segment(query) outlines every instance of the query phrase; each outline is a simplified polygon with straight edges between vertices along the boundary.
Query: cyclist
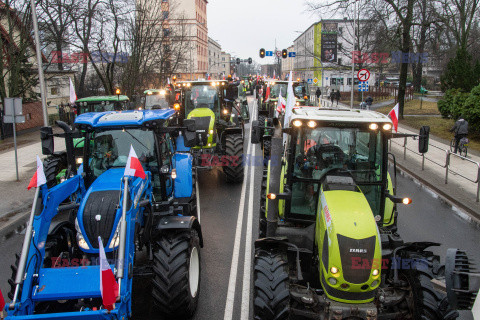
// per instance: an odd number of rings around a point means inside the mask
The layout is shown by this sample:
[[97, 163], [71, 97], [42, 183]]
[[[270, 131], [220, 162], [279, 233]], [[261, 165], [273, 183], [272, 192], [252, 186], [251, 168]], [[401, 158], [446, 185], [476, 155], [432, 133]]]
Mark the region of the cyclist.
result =
[[465, 120], [463, 115], [461, 115], [455, 123], [455, 124], [450, 130], [450, 132], [454, 132], [455, 136], [455, 147], [454, 152], [457, 153], [460, 141], [462, 138], [466, 138], [468, 134], [468, 121]]

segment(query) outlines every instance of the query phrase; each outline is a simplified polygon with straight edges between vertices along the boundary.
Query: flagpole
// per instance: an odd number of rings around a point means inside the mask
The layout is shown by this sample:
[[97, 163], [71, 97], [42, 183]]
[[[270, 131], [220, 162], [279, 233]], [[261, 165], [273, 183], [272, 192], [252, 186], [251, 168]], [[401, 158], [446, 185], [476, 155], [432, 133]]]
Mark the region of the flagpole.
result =
[[357, 0], [354, 0], [354, 11], [353, 28], [354, 32], [353, 39], [352, 62], [352, 73], [351, 92], [351, 102], [350, 106], [352, 110], [353, 109], [354, 95], [354, 81], [355, 65], [353, 57], [353, 51], [355, 51], [355, 45], [357, 40], [356, 33], [356, 25], [357, 5]]
[[35, 210], [39, 196], [40, 186], [37, 186], [32, 207], [30, 216], [25, 235], [25, 237], [22, 249], [18, 267], [17, 272], [15, 279], [15, 283], [16, 285], [13, 299], [10, 305], [10, 309], [13, 309], [15, 304], [18, 297], [20, 285], [23, 281], [24, 273], [25, 273], [26, 261], [28, 257], [29, 248], [33, 233], [33, 222], [34, 218]]
[[[126, 215], [128, 200], [128, 186], [129, 180], [128, 176], [124, 176], [124, 190], [123, 195], [122, 212], [122, 216], [120, 222], [120, 240], [118, 256], [117, 273], [117, 278], [123, 279], [124, 275], [124, 267], [125, 253], [126, 231]], [[119, 297], [121, 296], [120, 292], [121, 286], [122, 281], [120, 279], [119, 284]]]

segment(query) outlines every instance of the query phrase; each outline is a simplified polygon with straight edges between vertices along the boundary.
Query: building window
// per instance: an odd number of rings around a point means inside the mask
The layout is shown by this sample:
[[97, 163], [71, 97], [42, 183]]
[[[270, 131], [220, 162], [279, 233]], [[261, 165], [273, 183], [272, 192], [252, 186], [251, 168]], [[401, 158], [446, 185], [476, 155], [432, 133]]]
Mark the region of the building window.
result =
[[342, 65], [342, 58], [338, 58], [338, 65]]
[[51, 95], [58, 95], [58, 87], [52, 87], [51, 90]]
[[164, 28], [163, 31], [164, 36], [167, 37], [170, 35], [170, 29], [166, 28]]
[[169, 12], [168, 11], [164, 11], [162, 12], [163, 18], [164, 19], [168, 19], [169, 15]]

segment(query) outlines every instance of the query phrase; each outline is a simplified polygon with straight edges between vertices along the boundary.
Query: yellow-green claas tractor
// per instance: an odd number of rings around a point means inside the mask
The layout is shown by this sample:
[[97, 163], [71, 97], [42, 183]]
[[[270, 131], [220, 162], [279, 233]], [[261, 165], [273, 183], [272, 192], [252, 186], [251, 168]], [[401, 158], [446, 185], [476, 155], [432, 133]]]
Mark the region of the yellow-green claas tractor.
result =
[[[396, 221], [397, 213], [396, 204], [409, 204], [411, 199], [395, 197], [395, 173], [390, 179], [388, 141], [392, 136], [392, 121], [384, 115], [371, 111], [357, 110], [322, 109], [311, 107], [294, 109], [287, 128], [276, 126], [272, 139], [271, 157], [262, 178], [259, 230], [260, 237], [255, 243], [254, 278], [254, 319], [261, 319], [448, 319], [454, 319], [459, 314], [450, 308], [445, 295], [434, 290], [431, 281], [433, 277], [441, 277], [443, 269], [439, 258], [426, 248], [440, 244], [432, 242], [405, 243], [398, 233]], [[259, 133], [264, 130], [257, 121], [252, 126], [252, 143], [259, 142]], [[423, 133], [420, 137], [421, 146], [425, 146], [428, 135]]]
[[[227, 96], [236, 97], [237, 85], [224, 80], [209, 80], [204, 81], [178, 82], [176, 87], [181, 89], [181, 105], [179, 113], [181, 119], [194, 119], [196, 124], [196, 130], [198, 145], [192, 148], [198, 168], [206, 167], [221, 166], [228, 182], [242, 182], [244, 177], [243, 163], [244, 121], [239, 106], [234, 98], [227, 100]], [[235, 91], [233, 95], [230, 90]]]

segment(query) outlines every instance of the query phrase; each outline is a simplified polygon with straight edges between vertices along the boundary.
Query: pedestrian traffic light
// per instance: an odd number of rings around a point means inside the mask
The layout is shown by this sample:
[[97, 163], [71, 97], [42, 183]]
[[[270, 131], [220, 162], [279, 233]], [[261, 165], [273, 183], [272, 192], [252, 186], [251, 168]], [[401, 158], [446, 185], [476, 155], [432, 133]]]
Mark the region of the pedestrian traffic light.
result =
[[285, 59], [288, 57], [288, 51], [285, 49], [283, 49], [282, 52], [282, 58]]
[[240, 58], [236, 58], [236, 64], [240, 64], [241, 62]]
[[248, 64], [252, 64], [252, 62], [253, 62], [251, 57], [249, 57], [248, 60]]
[[265, 49], [263, 48], [261, 48], [259, 54], [260, 54], [260, 58], [264, 58], [266, 53]]

